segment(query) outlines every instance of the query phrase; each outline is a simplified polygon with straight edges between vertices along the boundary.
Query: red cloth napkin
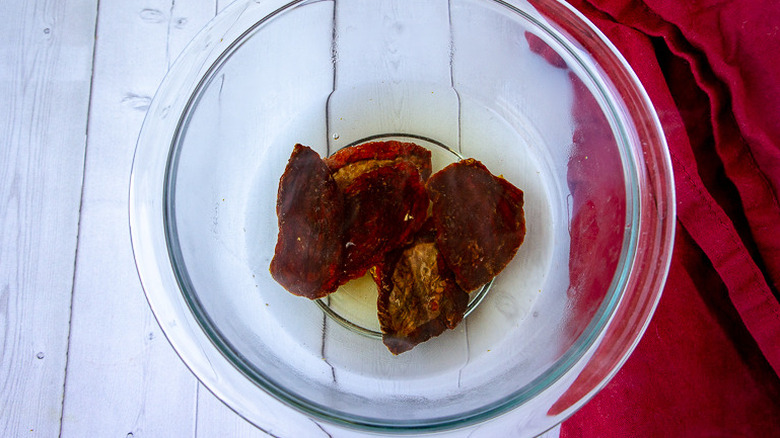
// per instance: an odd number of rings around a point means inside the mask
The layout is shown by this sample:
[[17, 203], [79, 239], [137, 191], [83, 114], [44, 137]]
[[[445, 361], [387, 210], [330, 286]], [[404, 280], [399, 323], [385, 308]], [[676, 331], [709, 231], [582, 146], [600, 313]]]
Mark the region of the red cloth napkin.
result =
[[780, 436], [780, 202], [780, 2], [773, 0], [599, 0], [568, 0], [597, 25], [622, 52], [646, 88], [664, 126], [674, 168], [678, 202], [678, 228], [671, 270], [658, 310], [637, 349], [614, 379], [591, 401], [562, 425], [561, 437], [730, 436]]

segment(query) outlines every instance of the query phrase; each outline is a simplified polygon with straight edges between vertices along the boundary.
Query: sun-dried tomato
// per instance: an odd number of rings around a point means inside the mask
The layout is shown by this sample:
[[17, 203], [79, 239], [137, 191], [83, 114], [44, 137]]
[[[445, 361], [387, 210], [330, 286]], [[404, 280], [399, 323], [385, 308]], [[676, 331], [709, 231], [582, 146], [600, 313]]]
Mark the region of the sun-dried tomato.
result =
[[403, 161], [392, 165], [381, 167], [358, 176], [354, 181], [344, 188], [345, 202], [344, 229], [344, 249], [342, 282], [362, 276], [371, 267], [380, 261], [386, 252], [406, 243], [422, 225], [426, 219], [429, 202], [427, 192], [416, 167], [407, 162]]
[[524, 238], [523, 192], [502, 178], [494, 176], [479, 161], [468, 159], [451, 165], [431, 177], [430, 152], [414, 144], [391, 141], [370, 143], [346, 149], [325, 160], [307, 146], [296, 145], [280, 182], [277, 203], [279, 234], [271, 271], [273, 278], [292, 293], [313, 299], [323, 297], [345, 282], [363, 275], [370, 269], [379, 288], [377, 307], [385, 344], [392, 353], [399, 354], [457, 325], [464, 316], [471, 291], [486, 283], [503, 270], [516, 253]]
[[388, 253], [384, 259], [372, 272], [380, 290], [377, 302], [379, 320], [383, 334], [383, 342], [393, 354], [400, 354], [429, 339], [457, 326], [462, 319], [467, 307], [469, 298], [469, 294], [458, 286], [452, 273], [444, 261], [435, 244], [435, 234], [430, 219], [412, 243]]
[[435, 241], [445, 260], [454, 273], [458, 283], [465, 290], [472, 291], [486, 283], [502, 271], [515, 255], [525, 236], [525, 223], [523, 209], [523, 192], [503, 178], [494, 176], [482, 163], [473, 159], [466, 159], [448, 166], [435, 174], [428, 180], [427, 187], [432, 203], [432, 216], [437, 232]]
[[430, 151], [416, 144], [394, 141], [377, 141], [358, 145], [342, 149], [331, 156], [325, 159], [333, 174], [335, 180], [342, 189], [348, 185], [360, 175], [378, 168], [395, 164], [402, 161], [409, 162], [416, 166], [420, 175], [424, 181], [429, 178], [432, 168]]
[[277, 202], [277, 211], [279, 231], [275, 254], [270, 266], [270, 271], [274, 279], [291, 293], [313, 299], [320, 298], [335, 290], [340, 284], [339, 278], [343, 252], [343, 235], [344, 199], [327, 166], [317, 153], [308, 147], [297, 144], [294, 149], [280, 181]]

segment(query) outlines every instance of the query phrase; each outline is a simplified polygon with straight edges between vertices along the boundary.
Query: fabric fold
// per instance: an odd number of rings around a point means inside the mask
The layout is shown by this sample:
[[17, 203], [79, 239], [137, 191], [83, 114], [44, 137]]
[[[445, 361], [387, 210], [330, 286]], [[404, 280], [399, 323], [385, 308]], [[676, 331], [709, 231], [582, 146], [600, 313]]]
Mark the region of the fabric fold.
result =
[[[674, 168], [682, 239], [675, 243], [675, 260], [659, 309], [640, 346], [612, 383], [563, 425], [562, 436], [680, 436], [723, 434], [742, 436], [780, 429], [780, 304], [777, 293], [780, 285], [780, 82], [775, 78], [780, 61], [776, 54], [780, 48], [780, 2], [715, 1], [679, 2], [659, 0], [570, 0], [571, 4], [592, 20], [623, 53], [649, 94], [663, 124]], [[712, 361], [730, 372], [721, 373]]]

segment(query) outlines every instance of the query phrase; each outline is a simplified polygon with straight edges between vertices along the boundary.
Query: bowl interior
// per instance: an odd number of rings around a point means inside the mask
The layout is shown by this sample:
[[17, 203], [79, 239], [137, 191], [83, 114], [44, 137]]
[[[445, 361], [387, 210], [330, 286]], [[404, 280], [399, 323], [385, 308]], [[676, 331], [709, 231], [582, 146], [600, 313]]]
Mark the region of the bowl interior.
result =
[[[310, 414], [344, 423], [391, 429], [445, 427], [477, 421], [519, 406], [547, 389], [579, 360], [605, 327], [628, 280], [639, 224], [635, 129], [620, 96], [609, 83], [610, 72], [600, 67], [565, 29], [554, 26], [531, 4], [476, 0], [413, 2], [379, 2], [369, 9], [357, 1], [296, 1], [261, 19], [230, 43], [198, 82], [178, 122], [166, 166], [163, 199], [166, 245], [181, 294], [210, 340], [250, 382]], [[474, 157], [524, 191], [527, 237], [513, 261], [494, 281], [481, 302], [458, 327], [399, 356], [392, 356], [380, 341], [338, 323], [313, 302], [287, 293], [268, 274], [278, 231], [275, 207], [279, 179], [295, 142], [310, 145], [323, 156], [371, 138], [411, 140], [432, 148], [435, 170], [461, 157]], [[370, 281], [339, 292], [326, 304], [369, 327], [373, 323]]]

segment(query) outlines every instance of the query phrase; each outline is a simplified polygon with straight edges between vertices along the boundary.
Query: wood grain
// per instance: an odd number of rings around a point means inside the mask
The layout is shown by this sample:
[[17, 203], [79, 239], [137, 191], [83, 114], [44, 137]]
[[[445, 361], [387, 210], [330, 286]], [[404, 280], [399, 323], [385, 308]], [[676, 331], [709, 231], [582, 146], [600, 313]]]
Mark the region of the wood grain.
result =
[[122, 0], [102, 0], [99, 7], [91, 106], [84, 180], [80, 235], [74, 287], [70, 345], [61, 436], [178, 437], [195, 435], [197, 382], [166, 341], [146, 302], [135, 270], [129, 237], [127, 213], [127, 189], [135, 145], [145, 112], [158, 85], [181, 49], [214, 14], [215, 2], [199, 0], [149, 0], [129, 2]]
[[69, 3], [50, 1], [0, 2], [0, 14], [3, 18], [0, 34], [0, 136], [0, 319], [0, 436], [56, 436], [59, 431], [65, 373], [72, 284], [77, 236], [96, 10], [96, 0]]
[[[203, 438], [226, 436], [238, 438], [261, 438], [271, 436], [256, 427], [235, 413], [212, 394], [209, 390], [199, 383], [197, 398], [197, 418], [196, 437]], [[217, 14], [230, 4], [234, 0], [217, 0], [215, 10]]]

